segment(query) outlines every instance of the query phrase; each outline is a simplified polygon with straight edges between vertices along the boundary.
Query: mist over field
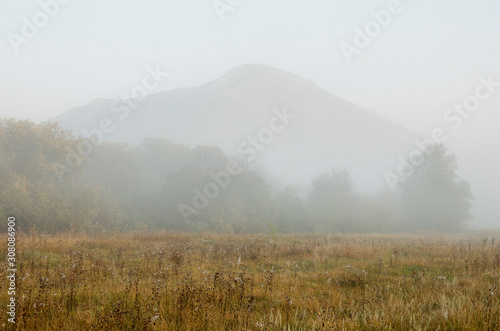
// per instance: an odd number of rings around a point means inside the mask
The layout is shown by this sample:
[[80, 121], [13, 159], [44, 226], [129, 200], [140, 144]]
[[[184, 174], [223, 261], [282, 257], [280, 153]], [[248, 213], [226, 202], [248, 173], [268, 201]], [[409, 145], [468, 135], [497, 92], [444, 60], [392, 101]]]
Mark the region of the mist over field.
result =
[[[31, 185], [42, 185], [50, 181], [60, 184], [70, 180], [110, 195], [121, 214], [137, 200], [173, 205], [168, 211], [158, 207], [142, 206], [155, 216], [154, 227], [167, 228], [180, 215], [183, 220], [174, 227], [190, 224], [179, 206], [188, 205], [200, 226], [234, 210], [250, 224], [260, 223], [262, 228], [278, 224], [276, 213], [256, 216], [242, 210], [255, 202], [220, 201], [226, 192], [237, 188], [218, 185], [216, 198], [207, 198], [202, 189], [213, 182], [209, 172], [223, 170], [232, 159], [261, 180], [264, 192], [268, 203], [286, 191], [302, 203], [310, 225], [312, 202], [319, 179], [336, 181], [334, 173], [345, 172], [350, 186], [341, 195], [356, 195], [355, 202], [347, 214], [374, 204], [383, 213], [384, 231], [405, 230], [411, 208], [400, 200], [406, 194], [442, 197], [443, 201], [412, 201], [431, 213], [453, 215], [449, 230], [498, 228], [500, 210], [496, 200], [499, 161], [497, 132], [500, 79], [498, 70], [500, 47], [494, 40], [500, 29], [497, 13], [500, 6], [492, 0], [473, 5], [466, 2], [347, 2], [306, 4], [277, 1], [270, 4], [260, 1], [210, 2], [152, 1], [141, 5], [130, 2], [62, 2], [48, 1], [4, 4], [2, 12], [2, 77], [0, 81], [4, 137], [2, 162]], [[8, 139], [23, 133], [6, 130], [8, 118], [55, 124], [90, 143], [90, 151], [77, 152], [77, 141], [69, 143], [68, 149], [55, 157], [29, 146], [21, 148]], [[430, 143], [442, 145], [453, 160], [449, 165], [456, 176], [448, 178], [450, 185], [469, 184], [466, 194], [449, 186], [445, 189], [428, 178], [419, 178], [419, 192], [406, 193], [401, 185], [413, 178], [424, 158], [432, 158]], [[188, 157], [180, 158], [170, 147], [204, 150], [201, 154], [214, 153], [228, 160], [203, 170]], [[343, 230], [339, 223], [363, 222], [355, 231], [369, 231], [370, 215], [337, 216], [325, 211], [323, 217], [332, 219], [331, 231]], [[17, 163], [43, 154], [43, 177], [30, 179]], [[134, 147], [156, 159], [156, 173], [133, 154]], [[199, 172], [199, 182], [182, 181], [175, 173], [187, 168]], [[16, 208], [16, 202], [3, 198], [4, 212], [27, 213]], [[171, 198], [165, 197], [168, 176], [179, 182]], [[124, 192], [120, 186], [134, 178], [140, 183]], [[148, 149], [146, 137], [163, 146], [154, 152]], [[192, 205], [198, 189], [202, 194], [199, 205], [210, 204], [202, 209]], [[221, 203], [218, 217], [210, 213], [210, 206]], [[111, 153], [125, 153], [133, 166]], [[140, 222], [137, 217], [128, 217], [128, 227]], [[71, 152], [77, 154], [73, 161], [65, 160]], [[364, 200], [391, 200], [368, 203]], [[131, 192], [142, 184], [146, 188]], [[103, 223], [98, 218], [87, 222]]]
[[0, 330], [496, 330], [500, 330], [500, 206], [498, 199], [500, 152], [500, 1], [341, 0], [335, 1], [192, 0], [102, 1], [32, 0], [0, 3], [0, 218], [0, 255], [3, 260], [0, 285]]

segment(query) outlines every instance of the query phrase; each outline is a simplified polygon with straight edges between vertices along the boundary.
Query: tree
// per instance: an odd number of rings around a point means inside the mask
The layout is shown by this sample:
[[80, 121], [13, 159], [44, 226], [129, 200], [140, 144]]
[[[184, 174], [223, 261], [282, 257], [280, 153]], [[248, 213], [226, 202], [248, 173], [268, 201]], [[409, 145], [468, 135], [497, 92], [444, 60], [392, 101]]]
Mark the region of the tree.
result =
[[273, 205], [274, 217], [277, 229], [280, 232], [296, 232], [311, 231], [313, 229], [310, 223], [306, 221], [307, 217], [306, 210], [303, 202], [298, 195], [296, 189], [288, 185], [282, 192], [277, 192], [273, 198]]
[[331, 174], [325, 174], [318, 177], [312, 181], [312, 188], [309, 194], [308, 198], [310, 213], [317, 225], [319, 231], [353, 231], [355, 227], [356, 217], [356, 213], [358, 202], [357, 196], [354, 190], [354, 186], [348, 172], [344, 170], [337, 171], [333, 170]]
[[88, 229], [90, 224], [108, 225], [119, 220], [121, 215], [117, 209], [115, 199], [107, 192], [97, 187], [75, 181], [74, 171], [60, 183], [51, 165], [55, 162], [64, 162], [68, 152], [79, 142], [69, 132], [61, 129], [55, 124], [46, 123], [38, 124], [28, 121], [0, 120], [0, 215], [4, 218], [11, 214], [16, 216], [21, 231], [35, 230], [51, 233], [73, 229], [79, 231]]
[[11, 119], [0, 119], [0, 155], [1, 159], [0, 163], [4, 165], [7, 171], [13, 171], [24, 176], [30, 181], [49, 181], [56, 182], [57, 178], [54, 174], [52, 164], [55, 162], [64, 162], [69, 148], [73, 147], [74, 137], [67, 131], [60, 128], [55, 124], [48, 123], [40, 124], [36, 124], [27, 120], [16, 121]]
[[470, 210], [473, 197], [469, 183], [461, 179], [457, 174], [458, 165], [455, 155], [448, 153], [444, 145], [436, 145], [422, 156], [422, 162], [415, 169], [412, 175], [405, 179], [401, 184], [401, 202], [410, 229], [452, 231], [460, 229], [464, 223], [472, 218]]

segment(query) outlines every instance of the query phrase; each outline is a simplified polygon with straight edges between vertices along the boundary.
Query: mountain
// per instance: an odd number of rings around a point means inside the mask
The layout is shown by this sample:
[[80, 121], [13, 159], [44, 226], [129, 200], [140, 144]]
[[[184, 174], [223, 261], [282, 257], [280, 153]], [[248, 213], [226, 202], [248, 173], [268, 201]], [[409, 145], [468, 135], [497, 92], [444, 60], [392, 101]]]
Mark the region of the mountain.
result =
[[[69, 110], [53, 119], [79, 136], [85, 130], [90, 131], [99, 127], [99, 122], [105, 118], [110, 119], [116, 129], [110, 134], [105, 134], [105, 140], [119, 142], [140, 143], [143, 138], [150, 136], [163, 137], [175, 142], [190, 145], [218, 145], [230, 156], [240, 155], [237, 147], [246, 142], [244, 150], [248, 152], [251, 146], [247, 140], [249, 136], [256, 136], [264, 129], [260, 136], [266, 141], [271, 140], [258, 154], [259, 161], [254, 164], [286, 183], [308, 182], [312, 177], [335, 168], [347, 168], [360, 188], [370, 189], [383, 188], [383, 172], [395, 170], [398, 155], [407, 155], [416, 134], [372, 112], [359, 107], [328, 92], [308, 81], [288, 72], [262, 65], [245, 65], [234, 68], [219, 79], [197, 87], [177, 89], [153, 94], [141, 101], [131, 100], [138, 104], [126, 118], [120, 118], [124, 113], [126, 103], [122, 101], [99, 99], [88, 105]], [[293, 114], [295, 117], [283, 131], [275, 133], [273, 140], [269, 135], [270, 121], [276, 116], [276, 112]]]

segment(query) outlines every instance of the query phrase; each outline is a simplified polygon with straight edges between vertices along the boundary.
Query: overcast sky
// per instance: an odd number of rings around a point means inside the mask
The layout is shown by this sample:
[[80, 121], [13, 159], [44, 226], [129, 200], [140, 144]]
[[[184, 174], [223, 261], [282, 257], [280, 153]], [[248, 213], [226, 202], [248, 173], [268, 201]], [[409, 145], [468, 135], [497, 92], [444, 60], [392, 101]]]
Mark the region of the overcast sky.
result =
[[[474, 92], [479, 76], [492, 74], [500, 82], [500, 0], [440, 0], [401, 0], [398, 14], [393, 15], [390, 23], [348, 63], [340, 48], [341, 42], [353, 44], [356, 26], [363, 29], [373, 19], [371, 12], [387, 9], [390, 1], [345, 0], [325, 1], [271, 0], [222, 0], [217, 3], [237, 5], [221, 19], [212, 0], [148, 0], [140, 1], [118, 0], [73, 0], [59, 8], [43, 27], [15, 52], [11, 41], [13, 34], [22, 37], [26, 20], [43, 19], [41, 3], [53, 3], [57, 0], [25, 1], [5, 1], [0, 3], [0, 71], [1, 117], [27, 118], [38, 121], [46, 120], [71, 108], [87, 104], [97, 98], [116, 98], [137, 84], [144, 75], [146, 67], [158, 65], [172, 73], [158, 91], [199, 85], [219, 77], [235, 66], [249, 63], [270, 65], [313, 80], [317, 85], [423, 135], [428, 135], [432, 129], [442, 125], [442, 115], [450, 107]], [[495, 170], [500, 166], [498, 125], [500, 121], [500, 90], [489, 99], [481, 103], [479, 111], [450, 137], [449, 144], [462, 161], [464, 172], [479, 183], [492, 175], [500, 178]], [[478, 163], [489, 170], [484, 174], [475, 167]]]

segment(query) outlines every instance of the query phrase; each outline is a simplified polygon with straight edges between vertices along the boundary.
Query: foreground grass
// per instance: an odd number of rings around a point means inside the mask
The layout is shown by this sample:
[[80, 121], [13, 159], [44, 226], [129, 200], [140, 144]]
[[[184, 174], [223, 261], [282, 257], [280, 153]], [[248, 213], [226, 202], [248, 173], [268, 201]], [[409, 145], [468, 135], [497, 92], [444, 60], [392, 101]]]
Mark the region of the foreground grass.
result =
[[[335, 330], [500, 330], [500, 242], [491, 233], [487, 239], [480, 236], [464, 235], [443, 238], [405, 235], [362, 235], [356, 236], [324, 235], [236, 235], [145, 233], [136, 233], [115, 237], [93, 237], [70, 235], [51, 237], [18, 237], [17, 258], [16, 325], [8, 324], [5, 308], [8, 301], [6, 273], [2, 273], [0, 292], [2, 328], [26, 330]], [[6, 256], [6, 236], [0, 253]]]

